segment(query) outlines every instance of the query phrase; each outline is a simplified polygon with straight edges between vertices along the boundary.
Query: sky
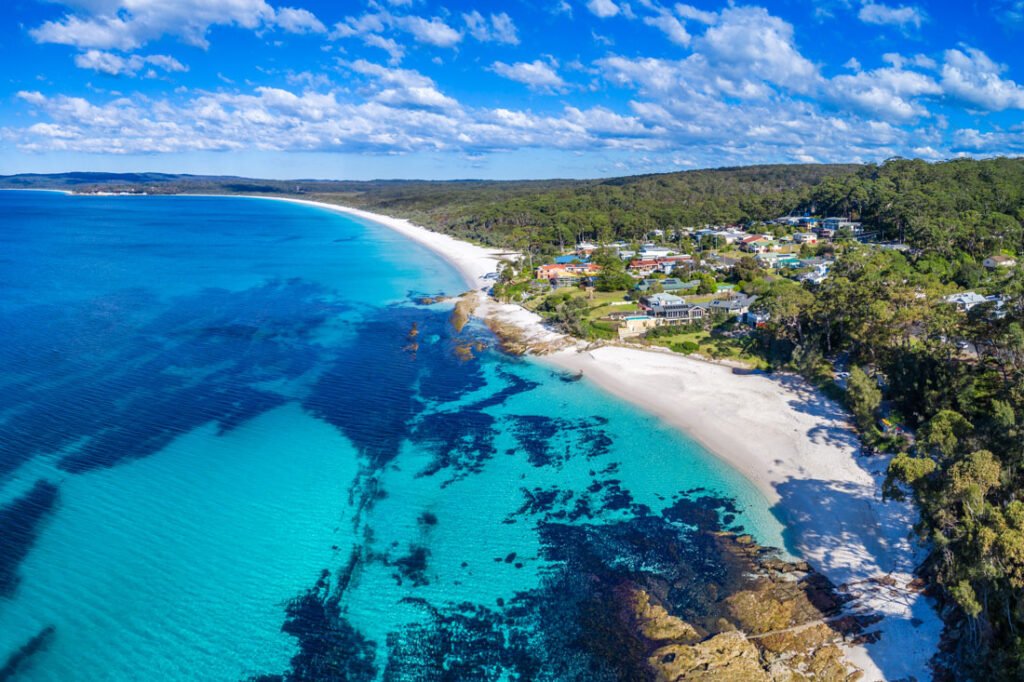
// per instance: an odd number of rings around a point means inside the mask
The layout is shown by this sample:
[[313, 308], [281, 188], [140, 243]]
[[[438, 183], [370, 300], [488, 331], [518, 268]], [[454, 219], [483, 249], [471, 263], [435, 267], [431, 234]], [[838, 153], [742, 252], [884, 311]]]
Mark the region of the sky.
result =
[[0, 27], [0, 172], [157, 171], [277, 178], [494, 178], [598, 177], [763, 163], [878, 162], [896, 156], [941, 160], [960, 156], [1024, 155], [1024, 0], [905, 2], [897, 0], [784, 0], [761, 3], [637, 0], [6, 0]]

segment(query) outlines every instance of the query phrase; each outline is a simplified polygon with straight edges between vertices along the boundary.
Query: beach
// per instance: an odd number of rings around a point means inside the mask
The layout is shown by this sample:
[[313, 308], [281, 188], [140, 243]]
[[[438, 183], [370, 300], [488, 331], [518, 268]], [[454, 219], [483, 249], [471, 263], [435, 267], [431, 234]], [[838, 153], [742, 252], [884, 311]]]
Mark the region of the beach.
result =
[[[538, 359], [564, 371], [579, 372], [594, 385], [645, 410], [686, 433], [755, 484], [768, 501], [775, 516], [786, 526], [786, 551], [803, 559], [853, 597], [850, 611], [882, 619], [868, 630], [882, 633], [877, 642], [847, 647], [848, 658], [865, 672], [866, 680], [897, 679], [926, 674], [928, 661], [937, 650], [942, 624], [930, 602], [915, 588], [913, 570], [923, 557], [922, 549], [909, 539], [916, 513], [909, 503], [882, 500], [881, 488], [888, 457], [864, 455], [846, 412], [798, 377], [786, 374], [764, 375], [671, 353], [610, 345], [590, 350], [575, 344]], [[503, 252], [467, 243], [396, 218], [319, 202], [274, 198], [322, 207], [382, 224], [435, 251], [449, 261], [478, 294], [490, 286], [485, 276], [495, 271]], [[520, 328], [530, 338], [554, 341], [562, 336], [544, 327], [539, 316], [513, 304], [500, 304], [482, 295], [478, 316], [496, 318]]]

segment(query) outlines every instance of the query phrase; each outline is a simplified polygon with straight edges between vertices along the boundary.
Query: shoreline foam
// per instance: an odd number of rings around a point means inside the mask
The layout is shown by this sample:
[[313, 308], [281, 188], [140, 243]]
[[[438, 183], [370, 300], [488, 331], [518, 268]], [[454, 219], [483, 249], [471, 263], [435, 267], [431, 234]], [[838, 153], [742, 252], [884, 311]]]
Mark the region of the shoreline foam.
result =
[[[927, 662], [937, 652], [942, 623], [929, 601], [910, 585], [923, 552], [908, 539], [916, 513], [910, 504], [881, 500], [881, 481], [888, 459], [882, 456], [865, 456], [845, 411], [796, 376], [749, 373], [688, 357], [633, 348], [609, 346], [592, 350], [566, 349], [539, 359], [566, 371], [584, 371], [584, 377], [602, 389], [653, 414], [688, 435], [757, 485], [786, 529], [786, 549], [802, 557], [835, 584], [855, 595], [851, 612], [883, 618], [873, 629], [883, 634], [877, 642], [846, 647], [848, 658], [865, 671], [865, 680], [894, 679], [928, 674]], [[327, 203], [281, 197], [253, 197], [311, 205], [368, 220], [399, 232], [445, 258], [477, 293], [490, 287], [485, 275], [494, 271], [504, 252], [474, 245], [393, 217]], [[551, 341], [564, 337], [545, 328], [539, 316], [513, 304], [501, 304], [480, 295], [485, 314], [522, 328], [529, 337]]]

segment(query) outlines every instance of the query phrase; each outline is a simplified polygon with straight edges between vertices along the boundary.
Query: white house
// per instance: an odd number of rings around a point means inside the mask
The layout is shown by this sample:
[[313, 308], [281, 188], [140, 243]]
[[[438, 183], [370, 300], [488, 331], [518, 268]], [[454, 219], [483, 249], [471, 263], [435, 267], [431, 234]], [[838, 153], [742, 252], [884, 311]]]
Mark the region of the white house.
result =
[[1017, 264], [1017, 260], [1013, 257], [1001, 255], [994, 255], [984, 260], [983, 263], [984, 267], [990, 269], [1015, 267]]
[[971, 291], [954, 294], [944, 297], [944, 301], [955, 305], [961, 310], [968, 311], [976, 306], [987, 302], [986, 297]]

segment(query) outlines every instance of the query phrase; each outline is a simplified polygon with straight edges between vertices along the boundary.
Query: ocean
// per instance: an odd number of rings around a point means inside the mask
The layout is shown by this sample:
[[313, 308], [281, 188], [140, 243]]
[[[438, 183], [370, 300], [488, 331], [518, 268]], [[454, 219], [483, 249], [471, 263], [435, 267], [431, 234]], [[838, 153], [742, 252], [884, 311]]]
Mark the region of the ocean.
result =
[[459, 295], [466, 286], [445, 260], [382, 226], [312, 206], [240, 197], [109, 197], [0, 191], [0, 680], [394, 680], [619, 679], [625, 676], [617, 601], [623, 583], [641, 581], [682, 614], [699, 620], [737, 577], [714, 539], [722, 532], [749, 533], [762, 544], [781, 546], [781, 528], [755, 487], [693, 441], [637, 409], [534, 360], [506, 356], [477, 319], [459, 333], [450, 325], [451, 301], [424, 303], [423, 298]]

